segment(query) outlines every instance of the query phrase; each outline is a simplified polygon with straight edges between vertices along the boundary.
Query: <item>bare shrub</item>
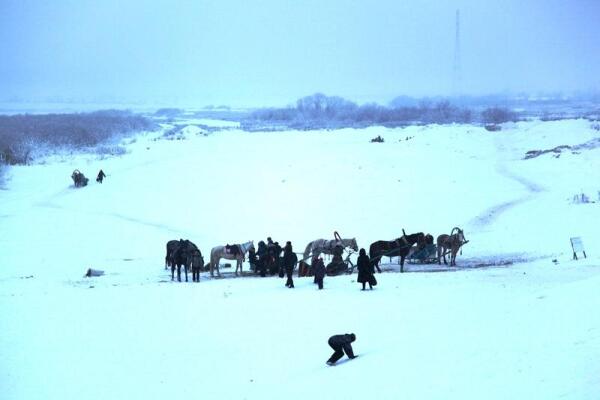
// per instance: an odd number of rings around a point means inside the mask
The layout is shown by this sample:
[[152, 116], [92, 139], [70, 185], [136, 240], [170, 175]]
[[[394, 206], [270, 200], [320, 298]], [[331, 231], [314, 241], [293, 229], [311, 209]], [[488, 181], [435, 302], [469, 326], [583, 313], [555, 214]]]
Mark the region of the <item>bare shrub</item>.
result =
[[486, 109], [481, 113], [482, 121], [486, 124], [499, 124], [518, 120], [516, 113], [506, 108], [502, 107], [491, 107]]
[[26, 164], [30, 162], [40, 154], [46, 154], [54, 149], [70, 148], [77, 149], [87, 149], [113, 138], [144, 130], [151, 130], [156, 129], [156, 125], [146, 118], [127, 111], [108, 110], [89, 113], [30, 115], [22, 115], [0, 116], [0, 156], [5, 164]]
[[261, 109], [254, 112], [250, 115], [250, 120], [242, 123], [244, 129], [252, 129], [253, 125], [263, 126], [267, 122], [300, 129], [313, 129], [351, 127], [360, 127], [373, 125], [394, 126], [401, 126], [416, 123], [461, 123], [470, 122], [472, 118], [472, 111], [453, 106], [447, 101], [441, 101], [435, 104], [423, 103], [418, 106], [385, 107], [374, 103], [370, 103], [359, 106], [354, 103], [337, 96], [327, 96], [321, 93], [317, 93], [297, 100], [295, 107]]

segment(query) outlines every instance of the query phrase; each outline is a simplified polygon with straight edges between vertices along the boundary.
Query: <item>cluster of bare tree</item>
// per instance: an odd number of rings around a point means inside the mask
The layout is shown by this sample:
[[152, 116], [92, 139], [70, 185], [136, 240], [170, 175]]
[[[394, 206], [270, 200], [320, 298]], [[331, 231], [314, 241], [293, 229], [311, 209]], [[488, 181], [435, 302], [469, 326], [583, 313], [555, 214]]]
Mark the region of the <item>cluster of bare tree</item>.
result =
[[253, 112], [248, 120], [244, 121], [243, 126], [250, 127], [254, 124], [267, 123], [279, 124], [288, 127], [304, 129], [347, 127], [357, 127], [373, 125], [393, 126], [404, 126], [412, 124], [419, 124], [440, 123], [438, 124], [479, 122], [488, 123], [499, 123], [517, 120], [517, 114], [505, 108], [494, 107], [486, 109], [481, 113], [475, 113], [469, 109], [452, 105], [449, 101], [443, 100], [434, 103], [424, 102], [417, 105], [405, 106], [393, 106], [387, 107], [372, 103], [359, 106], [352, 102], [336, 96], [328, 96], [318, 93], [298, 100], [295, 105], [284, 108], [274, 108], [260, 109]]
[[127, 111], [108, 110], [89, 113], [59, 114], [29, 115], [18, 115], [0, 116], [0, 164], [26, 164], [32, 161], [34, 155], [42, 149], [49, 151], [58, 148], [68, 148], [79, 149], [96, 146], [114, 137], [144, 130], [151, 130], [155, 128], [155, 124], [146, 118]]

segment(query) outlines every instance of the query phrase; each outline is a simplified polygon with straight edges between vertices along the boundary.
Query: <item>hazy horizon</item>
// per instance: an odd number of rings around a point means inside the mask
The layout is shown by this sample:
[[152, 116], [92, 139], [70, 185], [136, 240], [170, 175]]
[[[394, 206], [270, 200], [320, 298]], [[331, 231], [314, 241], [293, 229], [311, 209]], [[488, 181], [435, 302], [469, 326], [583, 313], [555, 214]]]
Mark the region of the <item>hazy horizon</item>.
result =
[[[116, 101], [137, 103], [254, 106], [284, 105], [316, 92], [337, 95], [359, 102], [375, 101], [385, 103], [399, 95], [418, 97], [459, 94], [522, 93], [600, 91], [600, 30], [596, 21], [600, 15], [600, 2], [585, 0], [567, 2], [534, 0], [526, 3], [512, 0], [489, 4], [471, 0], [440, 2], [429, 0], [362, 2], [321, 1], [287, 2], [268, 0], [252, 2], [229, 1], [211, 2], [202, 1], [154, 2], [106, 0], [102, 2], [58, 0], [53, 2], [4, 0], [0, 4], [0, 52], [4, 62], [0, 64], [0, 100], [44, 101], [65, 99], [86, 102], [107, 102]], [[460, 80], [454, 79], [455, 37], [455, 13], [458, 8], [460, 12]]]

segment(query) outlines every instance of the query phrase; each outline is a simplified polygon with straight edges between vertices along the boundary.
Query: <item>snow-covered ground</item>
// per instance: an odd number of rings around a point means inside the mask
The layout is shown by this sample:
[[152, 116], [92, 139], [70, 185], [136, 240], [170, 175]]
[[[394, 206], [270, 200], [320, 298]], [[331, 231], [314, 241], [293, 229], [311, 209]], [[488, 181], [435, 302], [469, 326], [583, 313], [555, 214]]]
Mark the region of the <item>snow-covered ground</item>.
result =
[[[159, 133], [143, 135], [128, 143], [128, 155], [110, 159], [87, 155], [48, 159], [44, 164], [12, 168], [0, 197], [0, 387], [1, 399], [207, 398], [212, 399], [402, 398], [409, 399], [597, 399], [600, 394], [600, 259], [597, 246], [600, 236], [600, 147], [522, 160], [527, 151], [581, 144], [600, 136], [586, 120], [548, 122], [522, 122], [492, 133], [471, 125], [298, 132], [247, 133], [231, 129], [206, 135], [193, 127], [185, 130], [185, 140], [163, 140]], [[172, 282], [163, 264], [166, 241], [185, 237], [196, 243], [207, 260], [211, 246], [272, 238], [282, 243], [290, 239], [298, 253], [314, 238], [332, 239], [334, 231], [357, 240], [361, 248], [378, 239], [392, 240], [405, 232], [448, 233], [455, 225], [463, 228], [468, 239], [454, 269], [408, 264], [406, 273], [387, 272], [377, 276], [379, 284], [374, 291], [360, 292], [355, 275], [325, 278], [325, 290], [318, 291], [310, 278], [295, 278], [296, 289], [287, 289], [280, 278], [211, 279], [204, 274], [198, 283]], [[327, 368], [329, 335], [355, 332], [357, 360]], [[569, 237], [582, 236], [588, 258], [572, 261]], [[77, 168], [91, 178], [89, 187], [72, 189], [70, 175]], [[87, 267], [106, 271], [106, 276], [83, 279]], [[583, 192], [596, 203], [573, 204], [573, 196]], [[109, 175], [102, 186], [93, 181], [100, 167]], [[385, 143], [368, 142], [379, 134]], [[398, 271], [397, 263], [385, 269]]]

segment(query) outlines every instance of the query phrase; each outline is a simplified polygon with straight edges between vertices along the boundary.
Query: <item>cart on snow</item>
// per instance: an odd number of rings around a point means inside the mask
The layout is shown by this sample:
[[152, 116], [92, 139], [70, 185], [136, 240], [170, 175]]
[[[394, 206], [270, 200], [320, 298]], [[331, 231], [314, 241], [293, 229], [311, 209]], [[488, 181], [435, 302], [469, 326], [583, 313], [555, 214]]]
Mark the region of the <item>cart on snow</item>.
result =
[[437, 248], [436, 244], [430, 243], [432, 244], [427, 244], [423, 247], [419, 248], [417, 247], [407, 255], [407, 261], [410, 263], [418, 263], [425, 264], [434, 263], [438, 261], [437, 254]]
[[82, 173], [77, 169], [75, 170], [74, 170], [71, 176], [74, 182], [74, 186], [77, 187], [82, 187], [87, 185], [89, 180], [89, 179], [85, 177], [83, 173]]

